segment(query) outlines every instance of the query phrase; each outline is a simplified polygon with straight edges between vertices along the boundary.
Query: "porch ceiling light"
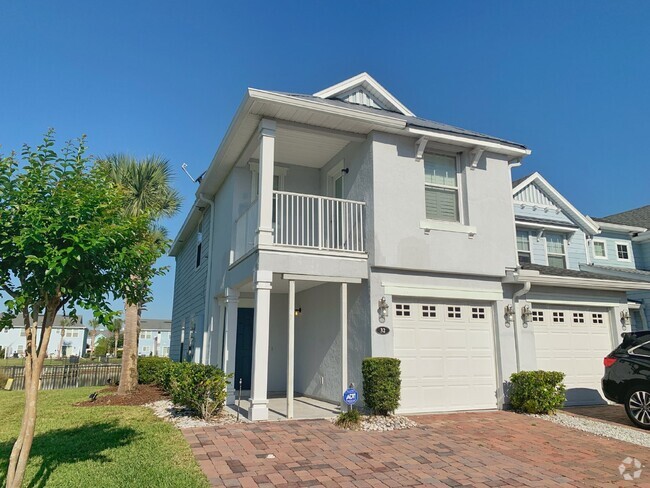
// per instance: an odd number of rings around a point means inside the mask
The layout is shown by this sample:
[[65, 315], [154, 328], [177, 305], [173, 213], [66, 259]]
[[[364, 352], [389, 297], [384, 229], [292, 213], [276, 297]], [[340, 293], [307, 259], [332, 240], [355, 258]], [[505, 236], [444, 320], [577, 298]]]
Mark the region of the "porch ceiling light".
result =
[[388, 312], [389, 306], [387, 302], [385, 297], [383, 297], [379, 300], [378, 305], [378, 309], [379, 321], [380, 323], [384, 323], [386, 319]]

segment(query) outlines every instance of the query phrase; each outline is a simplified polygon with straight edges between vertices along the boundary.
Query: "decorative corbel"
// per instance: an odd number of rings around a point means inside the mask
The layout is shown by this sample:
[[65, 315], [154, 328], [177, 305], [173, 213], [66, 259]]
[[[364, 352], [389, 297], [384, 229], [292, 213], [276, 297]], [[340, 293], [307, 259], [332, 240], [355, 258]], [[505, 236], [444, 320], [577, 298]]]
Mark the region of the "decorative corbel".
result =
[[484, 151], [484, 148], [477, 146], [471, 151], [470, 152], [470, 166], [472, 170], [476, 169], [479, 161]]
[[416, 141], [416, 153], [415, 160], [420, 163], [423, 159], [423, 154], [429, 139], [423, 136]]

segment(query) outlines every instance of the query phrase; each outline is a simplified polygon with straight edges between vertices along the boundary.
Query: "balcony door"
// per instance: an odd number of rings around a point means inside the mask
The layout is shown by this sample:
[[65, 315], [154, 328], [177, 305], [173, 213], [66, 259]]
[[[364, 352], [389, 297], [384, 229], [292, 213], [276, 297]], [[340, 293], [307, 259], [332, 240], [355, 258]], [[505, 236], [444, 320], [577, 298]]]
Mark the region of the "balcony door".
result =
[[[345, 227], [343, 222], [344, 218], [343, 206], [342, 202], [334, 201], [329, 201], [325, 209], [324, 219], [327, 223], [327, 227], [325, 231], [325, 241], [330, 248], [341, 249], [345, 241], [344, 231]], [[337, 199], [343, 199], [344, 195], [344, 179], [345, 175], [344, 166], [344, 161], [341, 161], [328, 172], [328, 196]]]

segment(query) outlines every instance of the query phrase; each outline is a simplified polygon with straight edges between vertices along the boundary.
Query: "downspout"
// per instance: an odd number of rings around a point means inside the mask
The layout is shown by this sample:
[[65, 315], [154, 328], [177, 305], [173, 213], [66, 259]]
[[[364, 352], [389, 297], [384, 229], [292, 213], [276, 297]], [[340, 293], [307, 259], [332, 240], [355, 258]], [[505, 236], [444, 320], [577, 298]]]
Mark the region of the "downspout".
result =
[[512, 301], [512, 305], [514, 314], [512, 320], [514, 336], [515, 344], [516, 368], [517, 373], [521, 371], [520, 361], [519, 340], [518, 330], [517, 323], [517, 304], [518, 298], [525, 295], [530, 291], [531, 287], [531, 281], [527, 281], [523, 283], [523, 288], [513, 294]]
[[207, 365], [209, 361], [210, 328], [208, 327], [209, 313], [209, 302], [211, 295], [211, 279], [214, 236], [214, 202], [206, 198], [203, 193], [199, 193], [199, 200], [210, 205], [210, 236], [208, 254], [208, 260], [206, 274], [204, 310], [203, 331], [203, 338], [201, 352], [201, 363]]

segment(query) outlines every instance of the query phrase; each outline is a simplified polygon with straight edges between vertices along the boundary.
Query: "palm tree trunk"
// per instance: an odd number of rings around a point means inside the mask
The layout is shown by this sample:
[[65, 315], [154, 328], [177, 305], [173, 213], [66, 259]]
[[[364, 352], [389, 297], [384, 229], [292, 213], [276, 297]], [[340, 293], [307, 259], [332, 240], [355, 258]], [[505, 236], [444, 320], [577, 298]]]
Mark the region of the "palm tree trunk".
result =
[[127, 394], [134, 391], [138, 383], [137, 361], [140, 308], [139, 304], [131, 304], [125, 301], [125, 313], [124, 336], [122, 362], [122, 366], [118, 390], [118, 394]]

